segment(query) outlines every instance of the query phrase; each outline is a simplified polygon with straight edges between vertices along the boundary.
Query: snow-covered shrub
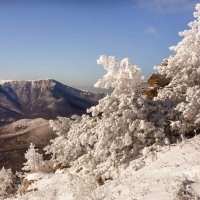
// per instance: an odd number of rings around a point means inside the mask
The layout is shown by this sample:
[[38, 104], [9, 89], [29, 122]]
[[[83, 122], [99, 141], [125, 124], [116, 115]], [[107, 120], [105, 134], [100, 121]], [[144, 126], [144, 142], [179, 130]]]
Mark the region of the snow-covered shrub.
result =
[[99, 79], [95, 85], [95, 87], [109, 89], [110, 87], [115, 89], [114, 91], [115, 95], [117, 93], [121, 94], [122, 93], [131, 93], [132, 90], [134, 92], [137, 87], [143, 82], [143, 78], [140, 73], [140, 69], [135, 65], [134, 65], [130, 62], [128, 58], [124, 58], [122, 61], [113, 56], [106, 57], [105, 55], [101, 55], [97, 61], [97, 64], [102, 65], [107, 72], [107, 73], [103, 78]]
[[34, 145], [31, 143], [29, 148], [25, 154], [25, 157], [27, 161], [28, 162], [24, 163], [24, 167], [22, 168], [24, 171], [28, 171], [32, 173], [39, 172], [51, 172], [53, 169], [53, 163], [50, 161], [44, 161], [43, 159], [43, 155], [39, 153], [38, 154], [38, 149], [35, 149], [35, 145]]
[[13, 185], [13, 175], [11, 169], [7, 169], [3, 168], [0, 171], [0, 199], [5, 197], [8, 196], [9, 192], [9, 190], [11, 190], [13, 186], [12, 183]]
[[170, 118], [171, 122], [171, 130], [174, 132], [185, 135], [194, 133], [200, 131], [200, 66], [200, 4], [197, 4], [196, 8], [196, 12], [194, 14], [195, 20], [189, 23], [190, 29], [182, 32], [180, 32], [180, 36], [183, 36], [183, 40], [177, 44], [178, 45], [170, 48], [176, 53], [167, 59], [167, 64], [160, 66], [156, 70], [158, 74], [164, 75], [166, 78], [170, 79], [170, 83], [165, 87], [158, 91], [158, 100], [170, 100], [173, 102], [174, 116]]
[[76, 115], [71, 116], [70, 118], [64, 117], [57, 117], [57, 120], [49, 120], [50, 125], [56, 133], [57, 135], [61, 135], [67, 133], [71, 127], [71, 126], [74, 122], [74, 121], [78, 122], [76, 121], [80, 120], [80, 116]]
[[43, 163], [43, 156], [40, 154], [39, 154], [37, 149], [35, 149], [35, 144], [34, 146], [31, 142], [30, 146], [25, 155], [25, 157], [27, 161], [24, 165], [23, 170], [33, 172], [33, 173], [36, 172], [40, 171], [42, 167]]
[[178, 105], [177, 103], [176, 110], [180, 111], [180, 115], [177, 121], [171, 122], [171, 128], [177, 132], [183, 133], [187, 133], [186, 134], [191, 132], [192, 135], [199, 133], [200, 129], [200, 86], [197, 86], [197, 85], [193, 87], [188, 87], [187, 91], [186, 92], [186, 97], [185, 101], [181, 102]]
[[179, 187], [179, 191], [178, 189], [176, 196], [173, 200], [192, 200], [190, 199], [195, 200], [199, 200], [200, 198], [199, 194], [200, 184], [198, 183], [194, 183], [196, 182], [192, 181], [185, 179], [187, 180], [183, 180]]

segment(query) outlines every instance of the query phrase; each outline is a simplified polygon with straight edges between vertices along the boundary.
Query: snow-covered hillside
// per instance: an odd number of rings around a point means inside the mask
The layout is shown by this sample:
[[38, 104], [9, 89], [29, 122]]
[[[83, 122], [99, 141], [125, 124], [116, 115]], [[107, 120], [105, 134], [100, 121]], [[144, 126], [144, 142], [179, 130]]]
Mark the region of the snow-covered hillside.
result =
[[[163, 147], [161, 151], [156, 154], [152, 154], [148, 157], [132, 161], [127, 169], [120, 169], [117, 176], [112, 180], [106, 181], [104, 185], [99, 186], [94, 177], [86, 176], [81, 176], [65, 172], [68, 170], [59, 170], [54, 174], [33, 173], [28, 175], [26, 179], [34, 181], [33, 182], [28, 189], [33, 191], [21, 196], [20, 195], [12, 199], [25, 200], [40, 200], [44, 199], [53, 200], [98, 200], [102, 199], [109, 200], [131, 200], [135, 199], [140, 200], [186, 200], [199, 199], [200, 197], [200, 136], [197, 136], [192, 139], [187, 140], [175, 145], [167, 147]], [[139, 170], [135, 171], [135, 163], [140, 163], [142, 167]]]

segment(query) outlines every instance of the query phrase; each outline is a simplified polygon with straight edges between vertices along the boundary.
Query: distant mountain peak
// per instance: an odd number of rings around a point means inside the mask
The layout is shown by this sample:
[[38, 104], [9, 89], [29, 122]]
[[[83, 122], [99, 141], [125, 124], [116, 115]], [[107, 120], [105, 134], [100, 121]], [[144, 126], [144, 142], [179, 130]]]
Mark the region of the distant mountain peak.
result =
[[24, 119], [43, 118], [48, 119], [55, 118], [58, 116], [69, 116], [75, 114], [81, 114], [85, 113], [86, 109], [96, 104], [98, 100], [103, 96], [101, 94], [86, 91], [82, 91], [69, 86], [67, 86], [53, 79], [49, 78], [33, 80], [23, 80], [19, 81], [13, 80], [0, 80], [0, 122], [14, 121], [20, 119]]

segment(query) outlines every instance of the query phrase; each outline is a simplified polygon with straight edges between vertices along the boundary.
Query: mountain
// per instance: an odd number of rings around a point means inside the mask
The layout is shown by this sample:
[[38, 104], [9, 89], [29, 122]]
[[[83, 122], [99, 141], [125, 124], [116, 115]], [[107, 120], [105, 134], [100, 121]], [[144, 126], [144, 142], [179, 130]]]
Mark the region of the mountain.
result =
[[85, 113], [86, 109], [96, 104], [98, 100], [103, 96], [97, 93], [79, 90], [65, 85], [55, 80], [51, 79], [42, 79], [44, 80], [22, 81], [0, 81], [0, 122], [2, 123], [15, 121], [21, 119], [33, 119], [37, 118], [52, 119], [56, 118], [58, 116], [69, 116], [75, 114], [81, 115], [81, 114]]

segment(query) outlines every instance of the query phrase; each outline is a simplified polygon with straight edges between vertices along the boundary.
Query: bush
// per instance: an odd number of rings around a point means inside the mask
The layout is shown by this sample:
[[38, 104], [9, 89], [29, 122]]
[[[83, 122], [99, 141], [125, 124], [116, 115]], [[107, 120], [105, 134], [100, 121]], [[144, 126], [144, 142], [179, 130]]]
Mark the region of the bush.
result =
[[0, 198], [8, 197], [8, 196], [11, 191], [13, 187], [13, 175], [11, 169], [7, 169], [3, 168], [0, 171]]

